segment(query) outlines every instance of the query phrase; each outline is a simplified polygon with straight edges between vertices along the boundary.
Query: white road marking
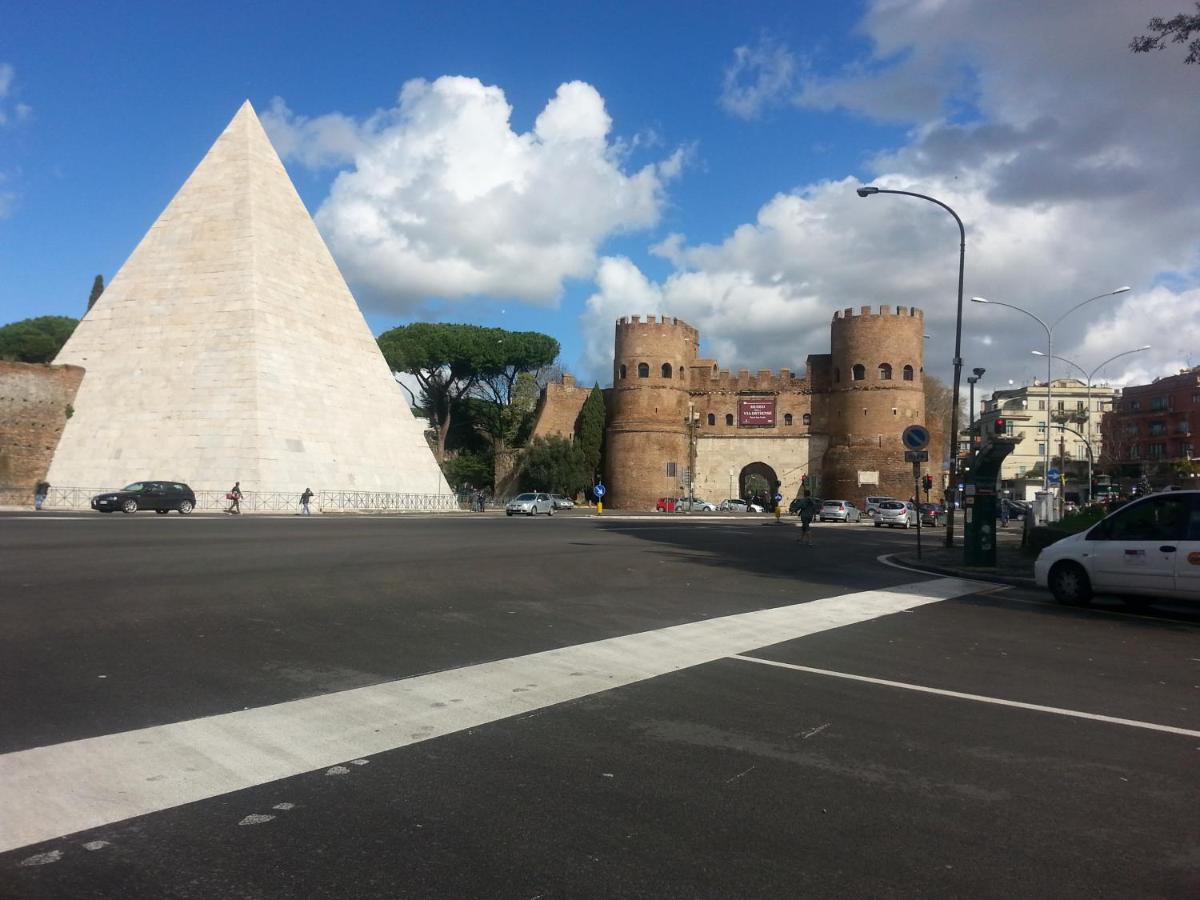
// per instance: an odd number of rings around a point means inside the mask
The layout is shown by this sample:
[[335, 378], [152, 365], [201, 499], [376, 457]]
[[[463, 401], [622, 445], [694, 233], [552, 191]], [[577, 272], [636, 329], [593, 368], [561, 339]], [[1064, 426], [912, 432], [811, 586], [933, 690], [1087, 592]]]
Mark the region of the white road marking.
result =
[[287, 811], [293, 809], [295, 806], [295, 804], [288, 802], [282, 802], [284, 803], [275, 804], [272, 808], [276, 810], [283, 811]]
[[945, 600], [978, 589], [974, 583], [955, 578], [936, 578], [889, 588], [834, 596], [799, 604], [710, 619], [242, 711], [9, 753], [0, 757], [0, 852], [134, 817], [328, 767], [505, 719], [792, 639]]
[[62, 851], [57, 850], [47, 852], [33, 855], [21, 861], [19, 865], [24, 866], [38, 866], [58, 862], [62, 857]]
[[83, 844], [84, 849], [90, 851], [96, 851], [108, 846], [110, 846], [110, 842], [102, 840], [97, 840], [93, 841], [90, 841]]
[[966, 700], [1053, 714], [1200, 738], [1200, 731], [1148, 722], [998, 698], [872, 677], [834, 671], [736, 654], [732, 654], [731, 658], [753, 663], [820, 675]]
[[328, 776], [337, 776], [349, 774], [350, 770], [344, 766], [338, 765], [330, 768], [324, 773]]
[[267, 814], [253, 814], [248, 815], [238, 822], [239, 826], [253, 825], [262, 824], [273, 820], [275, 816]]

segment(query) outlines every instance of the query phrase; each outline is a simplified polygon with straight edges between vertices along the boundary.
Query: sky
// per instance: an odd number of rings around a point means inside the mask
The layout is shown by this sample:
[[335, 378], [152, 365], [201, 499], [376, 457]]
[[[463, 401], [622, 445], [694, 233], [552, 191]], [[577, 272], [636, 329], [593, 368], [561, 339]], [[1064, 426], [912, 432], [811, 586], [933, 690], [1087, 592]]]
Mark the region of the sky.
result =
[[[253, 103], [375, 333], [410, 321], [466, 322], [550, 333], [562, 343], [562, 365], [583, 380], [611, 383], [613, 322], [622, 315], [658, 313], [680, 317], [701, 329], [703, 353], [729, 368], [803, 368], [807, 354], [828, 352], [833, 311], [863, 305], [915, 305], [926, 312], [926, 371], [949, 380], [953, 355], [959, 234], [952, 217], [932, 203], [896, 195], [856, 196], [861, 184], [931, 195], [956, 210], [967, 228], [965, 297], [981, 296], [1021, 307], [1055, 326], [1054, 350], [1107, 384], [1141, 383], [1200, 363], [1200, 66], [1183, 65], [1183, 48], [1133, 55], [1127, 45], [1153, 15], [1171, 16], [1188, 6], [1180, 0], [881, 0], [855, 3], [576, 2], [440, 3], [69, 4], [9, 2], [0, 20], [0, 323], [49, 314], [80, 316], [96, 273], [110, 279], [246, 98]], [[1046, 332], [1026, 314], [966, 301], [963, 315], [964, 366], [986, 368], [981, 393], [1045, 377]], [[1076, 303], [1125, 285], [1130, 291], [1096, 300], [1064, 316]], [[1146, 345], [1146, 349], [1101, 366], [1112, 355]], [[1056, 361], [1055, 378], [1078, 371]]]

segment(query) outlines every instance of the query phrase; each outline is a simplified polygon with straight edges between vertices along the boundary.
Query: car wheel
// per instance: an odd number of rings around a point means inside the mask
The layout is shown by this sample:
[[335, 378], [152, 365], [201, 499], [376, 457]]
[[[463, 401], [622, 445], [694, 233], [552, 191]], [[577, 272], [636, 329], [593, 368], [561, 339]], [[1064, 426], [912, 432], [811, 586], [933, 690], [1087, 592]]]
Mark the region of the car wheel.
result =
[[137, 502], [133, 499], [127, 499], [121, 503], [121, 507], [122, 511], [127, 514], [131, 514], [137, 512]]
[[1092, 597], [1092, 589], [1086, 572], [1079, 564], [1067, 561], [1055, 564], [1048, 575], [1048, 585], [1057, 602], [1067, 605], [1087, 605]]
[[547, 510], [547, 515], [552, 517], [554, 515], [554, 511], [553, 507], [552, 507]]
[[882, 523], [877, 521], [874, 524], [875, 527], [882, 527]]
[[194, 508], [193, 502], [188, 500], [184, 500], [179, 503], [178, 508], [179, 513], [183, 515], [187, 515], [191, 513]]
[[910, 528], [910, 523], [906, 520], [905, 524], [904, 522], [904, 527], [906, 530]]
[[155, 509], [156, 514], [160, 515], [164, 515], [168, 513], [170, 511], [166, 509]]
[[536, 516], [536, 506], [531, 508], [529, 512], [527, 514], [528, 517], [532, 517]]
[[514, 513], [510, 510], [506, 510], [506, 515], [507, 517], [511, 517]]

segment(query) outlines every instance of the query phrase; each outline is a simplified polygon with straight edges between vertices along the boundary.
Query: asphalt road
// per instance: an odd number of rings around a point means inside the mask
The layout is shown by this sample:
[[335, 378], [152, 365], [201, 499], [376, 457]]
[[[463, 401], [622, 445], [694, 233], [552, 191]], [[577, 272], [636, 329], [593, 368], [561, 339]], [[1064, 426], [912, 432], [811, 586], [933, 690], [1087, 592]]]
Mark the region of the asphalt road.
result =
[[886, 567], [876, 557], [910, 546], [915, 534], [829, 524], [815, 530], [814, 548], [799, 547], [796, 528], [749, 515], [722, 521], [557, 517], [278, 518], [0, 515], [0, 897], [262, 897], [1197, 896], [1200, 884], [1200, 614], [1186, 608], [1060, 609], [1038, 592], [959, 582]]

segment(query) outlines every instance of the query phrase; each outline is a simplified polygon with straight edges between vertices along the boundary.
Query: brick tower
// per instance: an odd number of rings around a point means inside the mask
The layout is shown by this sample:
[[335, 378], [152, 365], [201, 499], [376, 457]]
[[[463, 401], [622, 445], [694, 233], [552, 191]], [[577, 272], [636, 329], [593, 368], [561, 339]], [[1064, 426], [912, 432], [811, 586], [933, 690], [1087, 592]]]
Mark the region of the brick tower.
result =
[[609, 492], [605, 500], [616, 509], [653, 509], [657, 498], [674, 495], [688, 466], [688, 370], [698, 355], [699, 335], [696, 329], [678, 319], [634, 316], [618, 319], [615, 334], [613, 383], [608, 423], [605, 479]]
[[[825, 454], [819, 491], [823, 498], [850, 499], [862, 506], [866, 495], [884, 495], [907, 499], [914, 494], [911, 464], [905, 463], [900, 435], [909, 424], [924, 424], [923, 353], [923, 312], [917, 308], [881, 306], [877, 315], [866, 305], [857, 315], [852, 308], [835, 313], [831, 326], [832, 372], [829, 400], [829, 447]], [[937, 450], [931, 447], [932, 459], [937, 463]]]

